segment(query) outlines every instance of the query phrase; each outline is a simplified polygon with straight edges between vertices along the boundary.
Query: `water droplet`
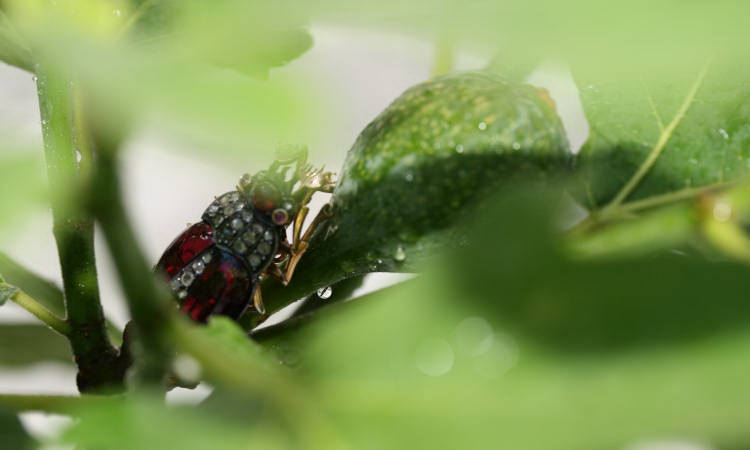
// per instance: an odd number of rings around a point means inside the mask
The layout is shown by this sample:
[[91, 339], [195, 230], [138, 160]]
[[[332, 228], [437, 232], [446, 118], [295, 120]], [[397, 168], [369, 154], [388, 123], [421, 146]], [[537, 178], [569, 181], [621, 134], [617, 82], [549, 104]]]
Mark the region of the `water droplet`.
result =
[[332, 294], [332, 286], [328, 286], [317, 290], [317, 295], [320, 299], [325, 300], [326, 300], [330, 298]]
[[462, 144], [458, 144], [455, 148], [456, 153], [462, 154], [464, 151], [464, 146]]
[[461, 321], [458, 325], [455, 332], [456, 342], [458, 349], [472, 356], [477, 356], [487, 352], [492, 344], [493, 338], [493, 331], [491, 325], [484, 319], [480, 317], [470, 317]]
[[729, 139], [729, 135], [725, 129], [721, 128], [717, 130], [719, 131], [718, 132], [722, 137], [723, 139], [727, 140]]
[[714, 204], [713, 211], [713, 215], [716, 220], [720, 222], [725, 222], [731, 219], [732, 213], [732, 207], [726, 201], [720, 201]]
[[435, 377], [443, 375], [452, 369], [454, 362], [454, 354], [452, 348], [445, 340], [441, 339], [432, 338], [423, 340], [419, 345], [416, 350], [415, 358], [417, 367], [423, 374]]
[[406, 254], [404, 249], [402, 246], [398, 246], [395, 251], [394, 254], [394, 259], [399, 262], [403, 262], [406, 258]]
[[487, 129], [487, 124], [484, 122], [480, 122], [478, 125], [479, 130], [483, 131]]
[[278, 359], [280, 364], [292, 368], [298, 367], [301, 361], [301, 357], [299, 353], [296, 349], [285, 346], [275, 348], [276, 355]]

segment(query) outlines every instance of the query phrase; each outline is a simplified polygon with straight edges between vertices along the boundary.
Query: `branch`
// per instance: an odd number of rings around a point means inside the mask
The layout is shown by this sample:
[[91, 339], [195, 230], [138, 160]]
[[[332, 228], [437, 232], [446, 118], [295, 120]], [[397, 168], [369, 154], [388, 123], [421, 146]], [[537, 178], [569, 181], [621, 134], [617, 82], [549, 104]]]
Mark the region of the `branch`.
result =
[[[51, 328], [60, 334], [67, 337], [71, 334], [72, 330], [71, 325], [53, 313], [21, 290], [17, 290], [7, 298], [14, 302], [39, 319]], [[7, 286], [0, 281], [0, 290]]]
[[47, 171], [52, 197], [53, 230], [57, 245], [64, 287], [67, 318], [72, 330], [68, 336], [79, 370], [77, 381], [79, 389], [83, 392], [108, 386], [121, 384], [121, 377], [110, 371], [119, 353], [111, 344], [106, 333], [104, 316], [100, 302], [93, 239], [93, 221], [82, 206], [82, 180], [80, 179], [74, 137], [70, 80], [58, 73], [38, 67], [37, 80]]
[[172, 352], [164, 335], [165, 326], [170, 320], [169, 315], [172, 304], [167, 293], [160, 288], [142, 252], [136, 243], [136, 237], [126, 213], [120, 190], [118, 173], [116, 163], [116, 144], [101, 138], [96, 141], [96, 153], [91, 203], [91, 207], [101, 225], [107, 244], [111, 251], [122, 287], [125, 293], [133, 320], [134, 331], [141, 345], [139, 364], [139, 380], [148, 384], [163, 384], [164, 376], [167, 371]]

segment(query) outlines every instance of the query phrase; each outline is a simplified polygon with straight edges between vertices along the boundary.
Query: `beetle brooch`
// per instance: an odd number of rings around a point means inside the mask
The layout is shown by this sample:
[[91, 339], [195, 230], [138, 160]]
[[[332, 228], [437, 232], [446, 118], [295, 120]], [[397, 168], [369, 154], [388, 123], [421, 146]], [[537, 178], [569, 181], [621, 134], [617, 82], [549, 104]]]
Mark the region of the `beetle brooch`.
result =
[[[215, 198], [202, 215], [202, 221], [192, 225], [170, 244], [154, 269], [166, 275], [170, 288], [180, 305], [180, 309], [197, 321], [205, 322], [209, 315], [220, 314], [236, 319], [242, 315], [252, 299], [254, 308], [261, 314], [265, 314], [259, 281], [267, 276], [277, 278], [285, 285], [289, 282], [300, 259], [307, 249], [309, 237], [320, 222], [331, 215], [330, 205], [325, 205], [302, 235], [302, 226], [309, 212], [308, 204], [315, 192], [332, 192], [335, 185], [333, 173], [324, 171], [324, 167], [316, 169], [307, 163], [307, 149], [303, 147], [290, 147], [278, 152], [276, 158], [269, 168], [251, 176], [247, 174], [241, 178], [237, 189]], [[287, 238], [287, 227], [293, 223], [291, 244]]]

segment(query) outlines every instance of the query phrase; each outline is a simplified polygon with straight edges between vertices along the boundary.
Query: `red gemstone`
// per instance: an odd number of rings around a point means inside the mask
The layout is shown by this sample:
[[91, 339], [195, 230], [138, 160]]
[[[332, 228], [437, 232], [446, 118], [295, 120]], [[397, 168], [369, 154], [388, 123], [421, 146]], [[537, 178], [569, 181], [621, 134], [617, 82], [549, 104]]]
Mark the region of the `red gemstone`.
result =
[[213, 230], [211, 226], [204, 222], [200, 222], [191, 226], [172, 242], [162, 256], [157, 264], [157, 269], [163, 270], [169, 278], [173, 277], [194, 258], [201, 252], [214, 244]]
[[253, 287], [253, 283], [244, 266], [239, 260], [229, 253], [216, 248], [212, 253], [212, 258], [205, 266], [203, 273], [194, 281], [188, 290], [187, 295], [181, 306], [181, 310], [187, 313], [196, 321], [204, 322], [210, 314], [220, 314], [235, 318], [239, 317], [244, 311], [249, 302]]

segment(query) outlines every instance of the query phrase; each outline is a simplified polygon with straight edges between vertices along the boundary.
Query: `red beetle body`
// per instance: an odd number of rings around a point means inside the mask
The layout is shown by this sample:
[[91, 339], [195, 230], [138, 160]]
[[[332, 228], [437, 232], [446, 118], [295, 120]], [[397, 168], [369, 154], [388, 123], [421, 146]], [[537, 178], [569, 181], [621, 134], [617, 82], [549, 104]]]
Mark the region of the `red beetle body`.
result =
[[222, 314], [236, 319], [244, 312], [258, 286], [260, 275], [273, 260], [285, 231], [284, 227], [273, 223], [268, 214], [255, 208], [252, 199], [246, 194], [239, 191], [232, 191], [217, 198], [205, 211], [202, 217], [203, 221], [191, 226], [172, 242], [157, 263], [156, 269], [168, 277], [170, 288], [180, 303], [180, 307], [195, 320], [203, 322], [211, 314]]

